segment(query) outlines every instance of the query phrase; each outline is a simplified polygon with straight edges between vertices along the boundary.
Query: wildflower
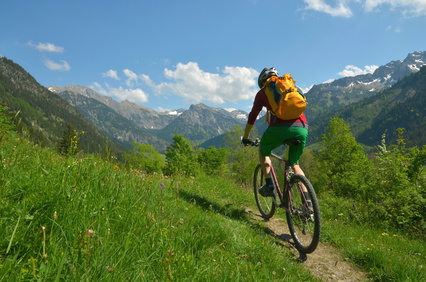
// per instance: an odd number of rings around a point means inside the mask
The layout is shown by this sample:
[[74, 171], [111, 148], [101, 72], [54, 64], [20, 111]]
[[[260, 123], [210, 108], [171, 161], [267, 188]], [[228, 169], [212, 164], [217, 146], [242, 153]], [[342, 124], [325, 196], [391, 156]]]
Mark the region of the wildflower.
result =
[[162, 181], [159, 185], [161, 190], [164, 190], [164, 184]]
[[86, 236], [90, 238], [94, 237], [95, 235], [95, 230], [89, 229], [87, 229], [86, 232]]
[[119, 169], [119, 166], [115, 165], [114, 167], [115, 169]]

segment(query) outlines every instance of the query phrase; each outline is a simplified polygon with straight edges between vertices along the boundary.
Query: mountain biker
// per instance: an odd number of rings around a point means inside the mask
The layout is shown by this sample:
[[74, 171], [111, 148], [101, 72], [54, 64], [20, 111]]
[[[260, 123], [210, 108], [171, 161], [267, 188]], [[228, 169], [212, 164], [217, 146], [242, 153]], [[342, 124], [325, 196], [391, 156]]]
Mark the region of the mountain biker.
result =
[[[271, 113], [272, 109], [268, 101], [265, 90], [264, 85], [267, 79], [273, 76], [280, 76], [274, 67], [273, 67], [263, 69], [258, 78], [258, 84], [260, 88], [255, 97], [251, 111], [249, 114], [242, 142], [246, 147], [252, 142], [249, 138], [251, 130], [257, 118], [263, 107], [267, 107], [269, 118], [269, 125], [261, 138], [259, 152], [259, 157], [266, 183], [259, 191], [262, 196], [267, 197], [274, 196], [274, 186], [270, 171], [270, 166], [271, 162], [270, 157], [272, 150], [283, 144], [286, 139], [295, 138], [301, 141], [299, 145], [291, 145], [289, 148], [289, 163], [296, 174], [304, 175], [303, 171], [300, 167], [298, 163], [305, 147], [308, 134], [308, 124], [304, 112], [298, 119], [288, 120], [282, 120], [278, 118]], [[299, 88], [297, 89], [301, 92]]]

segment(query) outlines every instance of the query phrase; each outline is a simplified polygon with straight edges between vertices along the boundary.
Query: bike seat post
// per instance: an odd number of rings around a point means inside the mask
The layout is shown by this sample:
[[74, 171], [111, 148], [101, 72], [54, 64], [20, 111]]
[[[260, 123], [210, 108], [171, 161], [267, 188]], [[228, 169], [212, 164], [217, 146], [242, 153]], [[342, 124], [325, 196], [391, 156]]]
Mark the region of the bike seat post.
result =
[[297, 145], [301, 144], [301, 141], [299, 139], [295, 138], [291, 138], [289, 139], [288, 139], [283, 142], [285, 146], [286, 145], [290, 145], [289, 146], [293, 145]]

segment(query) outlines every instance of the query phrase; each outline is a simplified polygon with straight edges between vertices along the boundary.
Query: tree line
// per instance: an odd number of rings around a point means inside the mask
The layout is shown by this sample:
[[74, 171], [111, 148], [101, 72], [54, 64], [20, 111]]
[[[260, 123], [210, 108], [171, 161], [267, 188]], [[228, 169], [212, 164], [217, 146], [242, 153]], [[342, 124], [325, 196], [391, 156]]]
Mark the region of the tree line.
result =
[[[326, 218], [341, 214], [349, 221], [361, 224], [373, 224], [379, 227], [409, 231], [414, 236], [425, 237], [426, 231], [426, 170], [426, 146], [407, 148], [404, 136], [405, 130], [401, 128], [397, 129], [398, 138], [396, 144], [386, 144], [386, 134], [383, 135], [381, 144], [377, 144], [375, 152], [367, 154], [355, 139], [348, 124], [341, 118], [332, 118], [316, 149], [306, 148], [300, 163], [317, 192]], [[134, 144], [133, 151], [125, 156], [128, 168], [154, 173], [162, 173], [166, 175], [178, 174], [195, 177], [200, 174], [219, 175], [240, 184], [244, 187], [251, 187], [253, 171], [258, 162], [258, 153], [256, 147], [242, 147], [240, 140], [244, 129], [238, 125], [225, 135], [223, 148], [210, 147], [206, 149], [196, 147], [182, 135], [175, 135], [164, 156], [155, 151], [152, 146]], [[251, 136], [257, 136], [254, 131]]]

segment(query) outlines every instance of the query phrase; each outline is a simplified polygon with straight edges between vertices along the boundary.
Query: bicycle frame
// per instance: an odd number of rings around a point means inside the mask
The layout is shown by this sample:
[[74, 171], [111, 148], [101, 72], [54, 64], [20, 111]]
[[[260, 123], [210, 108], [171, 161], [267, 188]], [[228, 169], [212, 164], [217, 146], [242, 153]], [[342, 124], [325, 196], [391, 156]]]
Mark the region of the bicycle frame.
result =
[[[273, 200], [276, 206], [284, 209], [291, 212], [293, 207], [292, 206], [288, 207], [284, 206], [285, 201], [284, 196], [286, 193], [289, 200], [290, 205], [292, 205], [292, 201], [291, 194], [289, 189], [290, 185], [289, 181], [294, 172], [288, 163], [288, 161], [273, 153], [269, 157], [275, 159], [281, 163], [284, 163], [284, 183], [282, 191], [274, 168], [272, 161], [270, 165], [271, 175], [275, 185], [280, 202], [280, 204], [278, 204], [274, 196]], [[259, 146], [260, 140], [258, 137], [251, 145], [256, 147]], [[283, 143], [283, 145], [290, 145], [295, 140], [291, 139]], [[307, 200], [303, 194], [303, 201], [306, 205]], [[302, 192], [305, 191], [302, 186], [298, 188], [302, 190]]]
[[273, 153], [272, 153], [270, 157], [271, 157], [282, 163], [284, 163], [284, 181], [283, 190], [281, 190], [274, 167], [272, 163], [272, 161], [270, 165], [271, 175], [275, 185], [279, 199], [281, 204], [277, 203], [275, 198], [273, 199], [278, 207], [280, 207], [286, 210], [286, 211], [290, 210], [290, 207], [285, 207], [284, 202], [284, 194], [285, 192], [290, 199], [289, 203], [290, 202], [291, 204], [291, 194], [290, 194], [288, 189], [290, 176], [289, 177], [290, 169], [292, 173], [293, 173], [287, 161], [277, 155]]
[[[276, 207], [283, 208], [286, 212], [287, 223], [289, 228], [290, 233], [299, 252], [305, 254], [312, 253], [316, 248], [320, 240], [321, 226], [321, 217], [318, 202], [315, 191], [310, 182], [303, 174], [296, 174], [286, 159], [272, 153], [269, 157], [271, 160], [269, 168], [271, 177], [275, 187], [273, 195], [263, 196], [260, 193], [261, 187], [265, 186], [265, 164], [261, 163], [256, 166], [253, 178], [253, 184], [256, 203], [263, 218], [269, 219], [274, 215]], [[281, 187], [278, 181], [281, 181], [281, 175], [275, 170], [278, 166], [274, 167], [274, 163], [276, 164], [280, 164], [284, 164], [283, 178], [283, 184]], [[296, 145], [295, 140], [288, 140], [283, 144], [290, 145]], [[259, 139], [257, 139], [249, 145], [253, 146], [259, 146]], [[279, 167], [281, 172], [281, 165]]]

